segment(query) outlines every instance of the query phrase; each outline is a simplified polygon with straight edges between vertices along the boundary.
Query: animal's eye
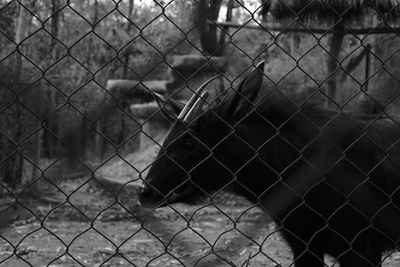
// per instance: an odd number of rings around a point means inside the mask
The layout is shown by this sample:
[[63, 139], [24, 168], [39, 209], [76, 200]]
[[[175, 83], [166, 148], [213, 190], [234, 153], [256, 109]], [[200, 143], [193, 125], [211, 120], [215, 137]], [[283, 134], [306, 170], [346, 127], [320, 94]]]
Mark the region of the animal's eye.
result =
[[190, 138], [185, 138], [183, 142], [183, 144], [185, 148], [185, 149], [189, 150], [193, 148], [194, 145], [193, 140], [189, 139]]

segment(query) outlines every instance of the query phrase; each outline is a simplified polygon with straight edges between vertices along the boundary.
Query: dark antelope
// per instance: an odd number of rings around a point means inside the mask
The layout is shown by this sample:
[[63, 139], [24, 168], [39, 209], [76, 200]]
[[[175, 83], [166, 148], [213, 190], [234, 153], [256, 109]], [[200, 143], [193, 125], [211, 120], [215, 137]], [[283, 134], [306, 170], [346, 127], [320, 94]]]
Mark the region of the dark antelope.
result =
[[[364, 132], [365, 122], [354, 123], [344, 115], [335, 115], [314, 104], [304, 104], [299, 107], [285, 98], [261, 92], [264, 68], [263, 61], [247, 76], [234, 93], [226, 95], [223, 100], [204, 108], [207, 99], [206, 84], [202, 85], [185, 106], [178, 102], [158, 98], [165, 114], [175, 121], [139, 193], [141, 204], [146, 207], [155, 208], [178, 202], [193, 203], [202, 198], [212, 198], [216, 192], [227, 189], [244, 196], [267, 211], [282, 228], [282, 234], [292, 250], [295, 266], [324, 266], [324, 255], [328, 254], [336, 258], [342, 267], [351, 266], [380, 266], [383, 252], [396, 247], [395, 241], [400, 238], [400, 213], [397, 208], [400, 203], [400, 180], [398, 163], [375, 142], [382, 141], [373, 134], [383, 130], [371, 124]], [[399, 139], [400, 135], [395, 133], [391, 139]]]

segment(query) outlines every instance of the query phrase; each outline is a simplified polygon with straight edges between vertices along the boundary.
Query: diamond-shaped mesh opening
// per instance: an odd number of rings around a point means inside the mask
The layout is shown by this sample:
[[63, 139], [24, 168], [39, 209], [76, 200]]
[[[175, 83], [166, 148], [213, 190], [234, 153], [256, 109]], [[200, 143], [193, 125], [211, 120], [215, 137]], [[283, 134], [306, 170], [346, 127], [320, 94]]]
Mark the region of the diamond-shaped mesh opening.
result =
[[396, 1], [308, 1], [264, 0], [74, 1], [0, 0], [0, 265], [9, 266], [361, 266], [395, 266], [399, 258], [400, 188], [400, 113], [399, 25], [400, 7]]

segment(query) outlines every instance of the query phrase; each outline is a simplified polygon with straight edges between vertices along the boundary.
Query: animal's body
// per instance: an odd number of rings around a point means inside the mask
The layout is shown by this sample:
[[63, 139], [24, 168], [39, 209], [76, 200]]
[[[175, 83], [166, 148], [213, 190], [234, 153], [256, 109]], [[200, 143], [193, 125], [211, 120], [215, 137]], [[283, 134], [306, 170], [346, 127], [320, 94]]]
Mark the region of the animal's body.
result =
[[[266, 209], [282, 227], [282, 234], [293, 252], [295, 266], [323, 266], [324, 253], [335, 257], [342, 267], [351, 266], [380, 266], [383, 251], [397, 247], [393, 241], [399, 239], [400, 215], [396, 205], [400, 207], [400, 180], [398, 160], [385, 151], [394, 142], [382, 142], [382, 129], [375, 123], [355, 123], [343, 115], [337, 116], [314, 104], [304, 104], [299, 107], [285, 98], [262, 95], [263, 64], [260, 64], [241, 84], [237, 92], [229, 95], [221, 102], [204, 111], [193, 111], [194, 115], [182, 114], [175, 122], [162, 148], [145, 181], [145, 186], [139, 195], [143, 205], [153, 207], [178, 202], [192, 203], [203, 197], [211, 197], [214, 192], [224, 189], [229, 189]], [[275, 187], [293, 183], [299, 185], [296, 189], [298, 195], [290, 200], [285, 193], [278, 195], [277, 203], [284, 203], [281, 208], [269, 208], [268, 197]], [[171, 113], [181, 111], [182, 105], [170, 101], [169, 109], [164, 111], [171, 117]], [[388, 139], [393, 140], [400, 138], [400, 134], [394, 134]], [[309, 163], [317, 165], [319, 175], [315, 176], [316, 171]]]

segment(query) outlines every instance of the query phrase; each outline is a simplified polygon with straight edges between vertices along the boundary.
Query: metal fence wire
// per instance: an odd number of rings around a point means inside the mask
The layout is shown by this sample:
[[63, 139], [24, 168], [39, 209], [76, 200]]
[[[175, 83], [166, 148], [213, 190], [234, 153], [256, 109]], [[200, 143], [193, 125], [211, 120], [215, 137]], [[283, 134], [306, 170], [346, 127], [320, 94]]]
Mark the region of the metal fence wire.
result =
[[399, 84], [399, 1], [375, 1], [195, 0], [191, 1], [131, 0], [0, 0], [0, 178], [1, 186], [0, 231], [0, 266], [355, 266], [395, 266], [399, 264], [400, 215]]

